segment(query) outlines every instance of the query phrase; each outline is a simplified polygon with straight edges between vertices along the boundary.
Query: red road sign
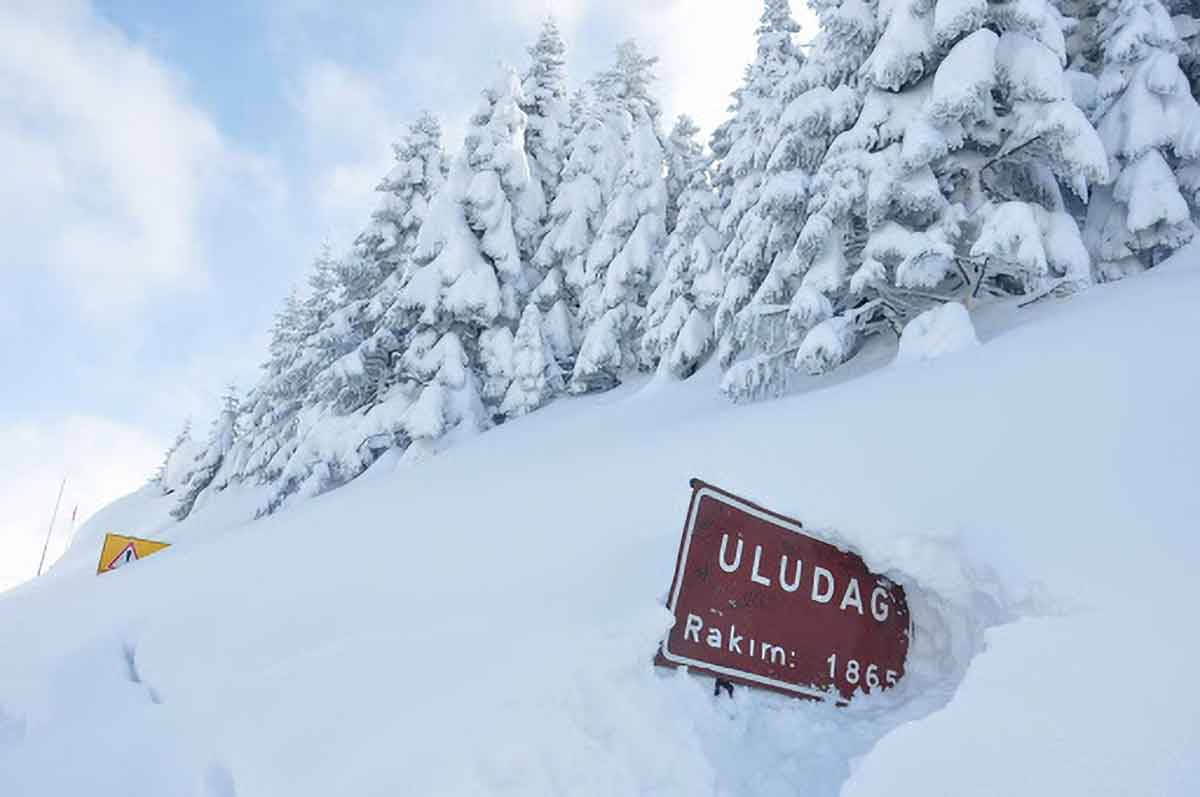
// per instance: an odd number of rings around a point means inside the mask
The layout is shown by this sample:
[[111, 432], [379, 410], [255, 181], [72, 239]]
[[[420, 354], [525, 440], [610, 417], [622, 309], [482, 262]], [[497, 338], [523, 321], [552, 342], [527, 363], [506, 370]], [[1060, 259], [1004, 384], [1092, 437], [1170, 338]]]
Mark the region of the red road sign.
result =
[[770, 689], [802, 697], [850, 699], [854, 694], [888, 688], [902, 678], [912, 627], [903, 587], [869, 571], [860, 557], [805, 534], [800, 523], [695, 479], [668, 605], [676, 620], [655, 662], [664, 666], [683, 666], [736, 683]]

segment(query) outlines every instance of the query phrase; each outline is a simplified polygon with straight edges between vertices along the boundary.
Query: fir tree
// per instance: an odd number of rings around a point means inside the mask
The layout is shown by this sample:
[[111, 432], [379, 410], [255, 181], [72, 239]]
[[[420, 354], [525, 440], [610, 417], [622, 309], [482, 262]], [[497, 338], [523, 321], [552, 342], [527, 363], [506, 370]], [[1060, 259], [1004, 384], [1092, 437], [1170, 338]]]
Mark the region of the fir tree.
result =
[[238, 477], [264, 484], [276, 482], [287, 467], [301, 438], [300, 413], [312, 401], [316, 376], [336, 359], [342, 325], [331, 321], [342, 302], [338, 263], [327, 245], [315, 260], [308, 278], [308, 291], [302, 300], [291, 293], [278, 314], [271, 335], [270, 358], [263, 367], [264, 377], [243, 403], [243, 434], [230, 458], [235, 464]]
[[700, 130], [692, 118], [685, 114], [679, 116], [666, 143], [667, 174], [666, 179], [667, 196], [666, 231], [668, 235], [675, 230], [683, 195], [689, 188], [697, 171], [705, 167], [706, 158], [703, 146], [696, 140]]
[[619, 169], [598, 234], [586, 258], [580, 315], [585, 334], [571, 377], [571, 391], [606, 390], [619, 383], [621, 373], [639, 365], [638, 331], [659, 250], [665, 236], [666, 188], [664, 176], [665, 157], [658, 126], [659, 106], [649, 93], [656, 58], [644, 56], [634, 42], [627, 42], [618, 48], [616, 65], [594, 81], [595, 91], [606, 116], [605, 124], [620, 134]]
[[[575, 256], [586, 247], [567, 230], [580, 218], [578, 202], [585, 197], [590, 177], [582, 152], [568, 171], [575, 139], [585, 122], [587, 103], [582, 91], [568, 99], [566, 80], [566, 48], [554, 18], [546, 19], [538, 42], [529, 49], [531, 65], [523, 80], [524, 109], [528, 117], [527, 148], [533, 174], [540, 182], [547, 205], [547, 215], [542, 237], [531, 263], [535, 268], [537, 282], [532, 299], [543, 312], [545, 332], [559, 364], [573, 364], [577, 345], [576, 312], [577, 301], [566, 282], [561, 260]], [[562, 202], [558, 199], [564, 179], [570, 182]]]
[[553, 353], [543, 334], [543, 323], [541, 314], [536, 305], [531, 303], [525, 310], [513, 344], [513, 378], [499, 411], [509, 418], [519, 417], [535, 410], [564, 389], [562, 377]]
[[447, 166], [442, 146], [442, 134], [440, 122], [428, 112], [422, 114], [411, 124], [402, 140], [393, 146], [395, 164], [375, 188], [383, 195], [369, 225], [356, 241], [356, 249], [365, 257], [381, 263], [374, 284], [361, 294], [361, 298], [373, 296], [377, 287], [394, 273], [401, 284], [406, 280], [409, 261], [417, 233], [427, 214], [430, 200], [444, 182]]
[[191, 473], [171, 514], [176, 520], [182, 521], [192, 512], [196, 504], [215, 482], [226, 461], [227, 456], [233, 448], [238, 434], [237, 424], [239, 405], [235, 390], [231, 388], [222, 399], [223, 406], [219, 416], [213, 423], [206, 445], [195, 461]]
[[1193, 0], [1164, 0], [1164, 5], [1172, 16], [1172, 21], [1181, 45], [1180, 56], [1180, 66], [1189, 82], [1193, 96], [1200, 96], [1200, 4]]
[[567, 92], [566, 48], [554, 18], [549, 18], [545, 22], [537, 42], [528, 51], [532, 62], [522, 81], [523, 102], [522, 109], [527, 117], [526, 147], [533, 175], [540, 183], [546, 202], [551, 204], [557, 195], [565, 158], [570, 119]]
[[571, 93], [568, 101], [567, 124], [562, 129], [563, 168], [566, 168], [568, 160], [572, 154], [576, 139], [583, 130], [589, 118], [589, 112], [592, 105], [586, 89], [582, 88]]
[[480, 430], [491, 424], [511, 380], [511, 344], [519, 307], [530, 289], [523, 249], [538, 232], [544, 211], [540, 186], [532, 177], [525, 151], [525, 114], [520, 110], [521, 92], [515, 73], [505, 67], [495, 87], [485, 91], [482, 106], [472, 118], [462, 153], [455, 161], [444, 189], [439, 193], [422, 228], [413, 257], [418, 267], [398, 301], [416, 320], [416, 326], [400, 364], [401, 378], [415, 384], [415, 400], [404, 421], [407, 433], [423, 452], [453, 429]]
[[[859, 2], [824, 2], [815, 4], [823, 24], [807, 59], [798, 56], [792, 37], [798, 28], [784, 3], [767, 3], [759, 30], [759, 61], [749, 70], [747, 93], [758, 98], [753, 150], [744, 149], [742, 157], [752, 164], [744, 181], [756, 189], [732, 207], [737, 223], [725, 252], [727, 283], [718, 313], [721, 363], [729, 369], [740, 357], [744, 361], [730, 370], [725, 386], [736, 396], [781, 389], [790, 373], [795, 350], [789, 305], [799, 286], [803, 266], [794, 249], [807, 216], [806, 204], [818, 195], [815, 175], [833, 138], [852, 124], [862, 104], [858, 78], [876, 31], [874, 9]], [[773, 77], [764, 86], [760, 76], [765, 72]], [[727, 209], [725, 224], [732, 227]]]
[[[327, 398], [336, 394], [330, 387], [330, 374], [338, 371], [339, 364], [355, 358], [355, 350], [362, 338], [355, 324], [366, 300], [351, 298], [345, 279], [347, 272], [344, 260], [335, 260], [326, 253], [319, 259], [310, 281], [311, 293], [306, 302], [314, 311], [308, 328], [316, 328], [306, 336], [292, 365], [290, 377], [298, 387], [287, 420], [286, 433], [269, 465], [275, 489], [263, 511], [274, 511], [291, 495], [301, 490], [314, 495], [340, 485], [360, 470], [360, 463], [332, 462], [314, 438], [328, 418], [335, 414], [335, 408]], [[312, 479], [314, 471], [320, 471], [322, 475]]]
[[816, 83], [827, 72], [819, 49], [793, 82], [781, 85], [781, 94], [788, 103], [779, 121], [769, 130], [766, 140], [770, 153], [764, 168], [763, 189], [749, 216], [758, 225], [752, 250], [742, 250], [743, 264], [759, 259], [768, 264], [765, 273], [755, 269], [754, 290], [749, 301], [727, 322], [721, 342], [723, 362], [728, 364], [737, 356], [744, 357], [758, 391], [780, 390], [786, 385], [796, 344], [791, 305], [801, 286], [805, 268], [795, 249], [807, 215], [805, 207], [817, 195], [815, 174], [833, 138], [851, 124], [860, 106], [860, 95], [846, 84], [832, 88]]
[[165, 454], [151, 481], [158, 486], [163, 495], [171, 494], [188, 483], [192, 474], [192, 467], [196, 454], [191, 434], [191, 420], [187, 419]]
[[721, 255], [726, 281], [716, 317], [717, 331], [722, 339], [722, 363], [727, 365], [739, 355], [746, 342], [743, 334], [730, 334], [737, 315], [750, 301], [776, 255], [771, 249], [779, 242], [769, 240], [759, 205], [763, 197], [771, 151], [768, 145], [786, 104], [784, 89], [794, 82], [803, 60], [793, 38], [800, 28], [791, 15], [788, 0], [766, 0], [757, 31], [757, 55], [747, 70], [744, 84], [735, 94], [733, 116], [717, 136], [730, 139], [730, 143], [716, 142], [713, 148], [720, 158], [716, 172], [716, 180], [722, 199], [721, 231], [727, 242]]
[[286, 297], [282, 308], [276, 315], [268, 345], [269, 358], [261, 367], [263, 374], [258, 384], [241, 404], [243, 419], [243, 434], [238, 441], [234, 457], [238, 465], [238, 475], [244, 479], [249, 478], [261, 483], [269, 481], [279, 470], [270, 471], [269, 464], [278, 452], [287, 432], [287, 421], [294, 417], [304, 386], [293, 379], [291, 368], [307, 335], [304, 325], [305, 314], [302, 301], [294, 289]]
[[1088, 242], [1102, 277], [1111, 278], [1155, 264], [1194, 237], [1196, 230], [1193, 220], [1194, 201], [1199, 183], [1194, 162], [1200, 154], [1200, 108], [1180, 67], [1179, 54], [1186, 50], [1166, 9], [1159, 0], [1107, 0], [1101, 4], [1095, 22], [1103, 56], [1096, 107], [1092, 115], [1108, 152], [1112, 183], [1097, 190], [1089, 206], [1087, 221]]
[[317, 394], [337, 415], [345, 415], [373, 405], [392, 383], [392, 364], [402, 349], [411, 321], [395, 302], [413, 272], [412, 255], [419, 231], [428, 214], [431, 201], [444, 182], [447, 165], [442, 146], [440, 123], [427, 112], [416, 119], [403, 139], [394, 146], [395, 165], [375, 189], [385, 194], [369, 225], [356, 239], [352, 261], [368, 264], [369, 279], [357, 286], [343, 273], [342, 283], [352, 322], [353, 351], [338, 360], [318, 377]]
[[606, 124], [602, 110], [582, 93], [577, 93], [572, 100], [573, 132], [558, 192], [549, 210], [548, 231], [534, 260], [543, 275], [533, 294], [547, 325], [547, 335], [560, 367], [565, 371], [573, 370], [579, 343], [579, 304], [584, 282], [586, 257], [598, 234], [606, 198], [615, 179], [616, 162], [615, 153], [621, 143]]
[[403, 418], [405, 431], [413, 443], [412, 456], [421, 457], [434, 452], [433, 445], [450, 432], [460, 428], [467, 432], [478, 431], [490, 424], [480, 396], [479, 377], [474, 371], [463, 337], [458, 330], [453, 328], [439, 336], [433, 329], [424, 329], [416, 335], [404, 355], [401, 365], [403, 372], [419, 386]]
[[717, 197], [709, 184], [706, 168], [697, 168], [692, 175], [690, 185], [681, 198], [681, 208], [677, 225], [667, 241], [664, 255], [665, 274], [647, 301], [646, 331], [642, 343], [644, 360], [680, 379], [688, 378], [710, 355], [714, 347], [714, 314], [724, 286], [719, 252], [723, 241], [717, 227], [720, 215]]

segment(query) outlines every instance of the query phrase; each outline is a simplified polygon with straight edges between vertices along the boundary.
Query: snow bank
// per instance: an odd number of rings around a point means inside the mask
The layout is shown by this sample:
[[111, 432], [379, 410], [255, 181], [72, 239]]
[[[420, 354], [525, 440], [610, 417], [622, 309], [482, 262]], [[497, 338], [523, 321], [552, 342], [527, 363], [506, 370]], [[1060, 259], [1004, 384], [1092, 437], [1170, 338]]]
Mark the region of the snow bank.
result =
[[[1200, 374], [1191, 365], [1200, 271], [1178, 263], [1062, 303], [1051, 300], [989, 322], [989, 346], [921, 368], [883, 368], [853, 381], [813, 380], [827, 389], [747, 407], [730, 407], [715, 393], [713, 368], [689, 381], [560, 402], [413, 467], [380, 463], [365, 479], [261, 521], [229, 525], [235, 507], [210, 506], [167, 532], [175, 547], [106, 577], [69, 564], [94, 558], [94, 535], [81, 537], [67, 564], [0, 600], [0, 794], [238, 797], [341, 794], [684, 795], [1123, 793], [1196, 794], [1200, 699], [1189, 685], [1197, 656], [1192, 585], [1200, 554], [1194, 533], [1200, 482]], [[916, 630], [907, 676], [898, 689], [843, 709], [739, 690], [733, 699], [713, 697], [711, 682], [651, 666], [692, 476], [699, 476], [797, 518], [908, 587]], [[111, 516], [139, 529], [152, 526], [158, 504], [144, 496], [146, 519]]]

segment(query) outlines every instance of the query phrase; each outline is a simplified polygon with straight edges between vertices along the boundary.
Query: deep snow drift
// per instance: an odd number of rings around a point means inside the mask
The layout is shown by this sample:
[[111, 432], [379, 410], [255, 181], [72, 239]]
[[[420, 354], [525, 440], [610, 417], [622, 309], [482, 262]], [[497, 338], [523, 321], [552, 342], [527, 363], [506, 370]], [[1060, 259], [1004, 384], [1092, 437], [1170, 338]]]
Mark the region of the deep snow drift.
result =
[[[1190, 252], [1150, 274], [1030, 308], [992, 307], [974, 318], [982, 344], [929, 361], [892, 363], [896, 347], [874, 346], [849, 367], [789, 399], [733, 408], [718, 396], [712, 371], [682, 385], [654, 380], [598, 397], [561, 402], [413, 467], [383, 461], [357, 483], [259, 522], [244, 522], [259, 498], [249, 491], [227, 494], [180, 525], [165, 522], [171, 502], [144, 490], [108, 508], [82, 529], [72, 550], [47, 577], [0, 597], [0, 794], [104, 797], [491, 794], [533, 795], [1200, 794], [1195, 575], [1200, 555], [1194, 531], [1200, 511], [1200, 374], [1195, 353], [1200, 271]], [[734, 699], [712, 697], [712, 682], [651, 666], [692, 476], [701, 477], [803, 521], [907, 586], [917, 630], [901, 688], [843, 709], [739, 690]], [[93, 575], [104, 531], [161, 536], [176, 547], [110, 575]]]

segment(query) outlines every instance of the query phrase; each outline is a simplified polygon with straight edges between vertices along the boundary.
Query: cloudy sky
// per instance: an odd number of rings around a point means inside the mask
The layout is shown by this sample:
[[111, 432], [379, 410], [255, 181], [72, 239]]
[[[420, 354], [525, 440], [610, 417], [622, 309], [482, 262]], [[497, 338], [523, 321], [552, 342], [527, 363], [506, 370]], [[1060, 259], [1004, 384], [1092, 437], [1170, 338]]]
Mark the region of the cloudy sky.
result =
[[710, 130], [719, 120], [753, 50], [757, 0], [323, 0], [0, 0], [0, 148], [5, 164], [0, 189], [0, 375], [0, 590], [33, 574], [60, 479], [67, 478], [63, 515], [50, 555], [65, 545], [69, 512], [78, 504], [81, 521], [109, 500], [141, 485], [186, 417], [206, 424], [225, 385], [253, 381], [274, 310], [291, 285], [298, 284], [322, 241], [343, 247], [365, 220], [374, 201], [372, 189], [389, 164], [391, 141], [422, 108], [439, 114], [451, 136], [458, 132], [501, 59], [524, 69], [525, 51], [547, 13], [554, 12], [569, 43], [572, 81], [578, 83], [607, 63], [614, 44], [632, 35], [661, 59], [659, 92], [669, 114], [688, 111]]

